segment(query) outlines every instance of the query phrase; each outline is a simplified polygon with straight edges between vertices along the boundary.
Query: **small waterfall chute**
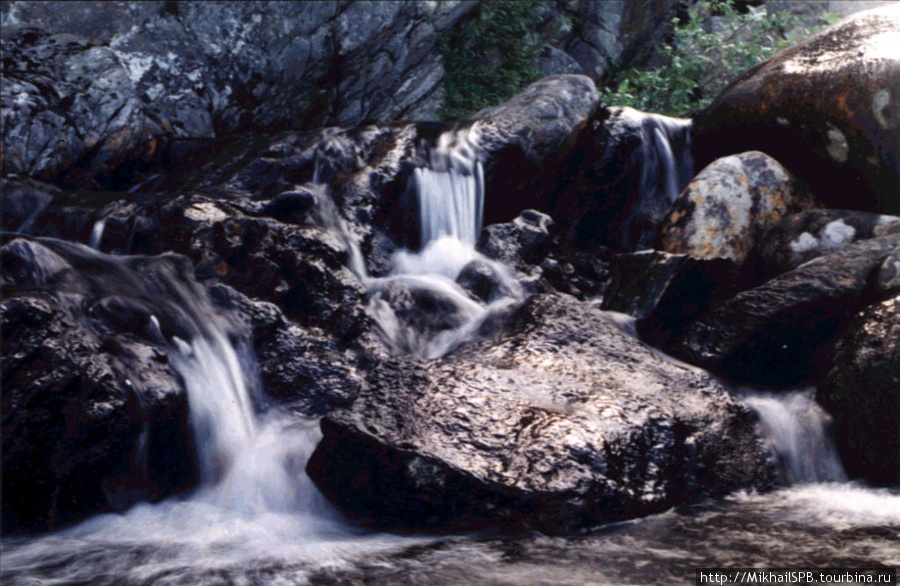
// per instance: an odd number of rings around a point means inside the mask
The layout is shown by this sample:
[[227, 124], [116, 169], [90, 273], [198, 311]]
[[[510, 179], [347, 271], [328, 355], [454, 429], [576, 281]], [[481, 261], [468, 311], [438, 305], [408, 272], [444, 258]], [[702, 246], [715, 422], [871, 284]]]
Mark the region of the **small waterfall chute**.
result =
[[845, 482], [847, 478], [829, 433], [830, 417], [814, 400], [814, 388], [778, 394], [749, 392], [742, 395], [742, 401], [758, 414], [762, 437], [776, 458], [782, 479], [788, 484], [801, 484], [821, 482]]

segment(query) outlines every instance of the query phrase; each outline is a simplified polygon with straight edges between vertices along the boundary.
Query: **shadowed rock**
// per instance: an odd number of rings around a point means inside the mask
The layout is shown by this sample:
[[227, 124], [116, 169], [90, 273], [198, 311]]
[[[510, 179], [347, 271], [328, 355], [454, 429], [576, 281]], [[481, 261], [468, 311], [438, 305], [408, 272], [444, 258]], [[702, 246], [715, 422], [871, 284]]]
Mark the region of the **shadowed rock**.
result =
[[864, 478], [877, 485], [897, 485], [900, 481], [900, 297], [894, 297], [868, 308], [856, 316], [847, 330], [838, 340], [831, 355], [833, 366], [822, 379], [818, 388], [817, 399], [833, 416], [836, 442], [846, 469], [851, 476]]
[[693, 167], [689, 149], [690, 121], [641, 112], [628, 108], [601, 108], [580, 133], [557, 181], [557, 190], [550, 213], [559, 222], [564, 241], [569, 245], [581, 249], [594, 249], [601, 246], [630, 251], [650, 248], [658, 225], [692, 175]]
[[787, 216], [764, 232], [758, 240], [750, 264], [757, 263], [755, 269], [761, 277], [767, 279], [797, 267], [810, 260], [841, 249], [854, 242], [900, 232], [900, 217], [842, 210], [811, 210]]
[[792, 385], [813, 380], [821, 368], [817, 354], [825, 342], [835, 336], [849, 317], [869, 304], [894, 294], [875, 285], [879, 268], [900, 242], [900, 233], [855, 243], [837, 252], [814, 259], [755, 288], [742, 292], [719, 304], [689, 326], [674, 348], [676, 354], [704, 367], [716, 369], [734, 378], [759, 384]]

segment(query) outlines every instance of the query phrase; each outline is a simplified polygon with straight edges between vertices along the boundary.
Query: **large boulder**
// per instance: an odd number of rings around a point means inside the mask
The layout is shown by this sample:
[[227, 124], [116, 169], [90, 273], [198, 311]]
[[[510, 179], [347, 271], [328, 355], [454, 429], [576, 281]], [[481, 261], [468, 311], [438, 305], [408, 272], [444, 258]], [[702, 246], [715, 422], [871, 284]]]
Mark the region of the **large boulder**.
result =
[[738, 488], [765, 486], [772, 478], [748, 412], [733, 400], [722, 385], [705, 372], [668, 362], [623, 331], [617, 320], [572, 297], [559, 295], [534, 297], [514, 315], [500, 338], [473, 344], [439, 360], [426, 363], [409, 358], [388, 360], [372, 372], [369, 386], [348, 409], [335, 412], [322, 420], [323, 439], [308, 464], [308, 473], [327, 496], [349, 514], [385, 526], [440, 527], [525, 526], [557, 534], [574, 532], [596, 523], [642, 515]]
[[757, 287], [744, 291], [716, 305], [688, 326], [681, 338], [668, 350], [699, 365], [717, 370], [734, 379], [760, 384], [788, 386], [813, 381], [822, 370], [825, 359], [821, 352], [851, 316], [869, 304], [896, 294], [896, 290], [878, 286], [877, 276], [884, 262], [900, 244], [900, 233], [853, 243], [842, 250], [812, 260]]
[[529, 208], [547, 208], [547, 196], [552, 192], [560, 164], [571, 147], [575, 136], [598, 106], [599, 94], [592, 79], [582, 75], [559, 75], [539, 80], [500, 106], [480, 111], [475, 116], [479, 154], [485, 166], [485, 186], [489, 194], [485, 202], [484, 218], [486, 223], [505, 222], [513, 219], [523, 210]]
[[877, 485], [900, 485], [900, 297], [894, 297], [868, 308], [855, 317], [852, 324], [836, 343], [831, 357], [833, 366], [818, 386], [817, 399], [833, 417], [835, 439], [847, 472], [854, 477], [862, 477]]
[[688, 255], [700, 259], [727, 258], [740, 264], [748, 257], [761, 233], [786, 215], [812, 207], [814, 203], [809, 197], [797, 192], [790, 176], [777, 161], [760, 152], [748, 152], [715, 160], [697, 175], [674, 203], [660, 224], [655, 247], [665, 252]]
[[690, 152], [690, 121], [641, 112], [628, 108], [600, 108], [579, 133], [559, 176], [554, 178], [558, 186], [552, 202], [551, 214], [561, 225], [564, 241], [569, 245], [581, 249], [595, 249], [599, 246], [631, 251], [651, 248], [658, 225], [694, 172]]
[[798, 178], [808, 183], [826, 206], [890, 214], [900, 213], [900, 76], [900, 54], [895, 50], [900, 42], [900, 5], [855, 14], [756, 66], [737, 78], [711, 105], [694, 117], [693, 152], [699, 167], [727, 154], [758, 149], [774, 157]]

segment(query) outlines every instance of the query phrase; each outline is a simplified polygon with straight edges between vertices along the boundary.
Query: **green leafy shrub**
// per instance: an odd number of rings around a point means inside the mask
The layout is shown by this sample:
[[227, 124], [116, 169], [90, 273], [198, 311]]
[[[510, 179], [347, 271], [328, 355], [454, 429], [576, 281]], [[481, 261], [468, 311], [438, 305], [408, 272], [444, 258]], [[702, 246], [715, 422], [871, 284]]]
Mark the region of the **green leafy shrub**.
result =
[[[665, 64], [655, 69], [630, 69], [615, 77], [604, 92], [604, 104], [625, 106], [675, 116], [685, 116], [708, 105], [738, 74], [782, 49], [792, 45], [816, 30], [800, 26], [800, 18], [790, 13], [767, 13], [764, 8], [749, 7], [748, 12], [740, 14], [733, 0], [704, 0], [691, 6], [687, 19], [673, 18], [674, 33], [671, 43], [663, 45], [659, 52]], [[710, 13], [721, 16], [711, 32], [705, 28], [704, 16]], [[825, 19], [832, 22], [836, 17], [829, 15]]]
[[482, 109], [502, 103], [540, 77], [539, 56], [543, 41], [536, 32], [542, 20], [542, 13], [547, 4], [546, 0], [500, 0], [481, 2], [475, 10], [473, 18], [460, 27], [446, 34], [441, 41], [441, 48], [444, 59], [446, 97], [440, 116], [446, 119], [463, 119]]

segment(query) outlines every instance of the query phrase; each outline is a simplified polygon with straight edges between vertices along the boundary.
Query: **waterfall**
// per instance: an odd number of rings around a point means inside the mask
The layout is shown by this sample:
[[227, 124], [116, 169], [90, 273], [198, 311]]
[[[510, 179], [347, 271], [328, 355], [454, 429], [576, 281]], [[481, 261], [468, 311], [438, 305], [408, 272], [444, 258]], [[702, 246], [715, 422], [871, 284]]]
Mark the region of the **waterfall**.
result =
[[91, 248], [99, 251], [101, 242], [105, 229], [106, 217], [95, 222], [93, 226], [89, 242], [90, 249]]
[[814, 388], [778, 394], [748, 393], [743, 395], [742, 401], [758, 414], [761, 433], [767, 445], [776, 458], [782, 480], [789, 484], [802, 484], [820, 482], [846, 482], [846, 476], [829, 434], [830, 417], [814, 400]]
[[[380, 278], [365, 278], [369, 299], [368, 310], [378, 325], [385, 341], [395, 353], [410, 353], [426, 358], [438, 358], [478, 336], [482, 327], [490, 318], [506, 311], [523, 297], [522, 289], [511, 269], [478, 253], [474, 248], [483, 222], [484, 188], [483, 168], [477, 156], [478, 131], [474, 127], [444, 131], [432, 145], [421, 145], [418, 159], [423, 163], [412, 171], [407, 189], [418, 211], [420, 246], [418, 250], [399, 250], [392, 255], [390, 274]], [[459, 283], [466, 268], [476, 266], [490, 274], [496, 283], [495, 292], [486, 299], [479, 299]]]
[[442, 133], [435, 146], [426, 151], [428, 165], [416, 168], [412, 180], [412, 187], [419, 207], [421, 242], [423, 248], [442, 237], [451, 237], [473, 247], [481, 230], [484, 199], [483, 168], [476, 155], [477, 130], [473, 128]]

